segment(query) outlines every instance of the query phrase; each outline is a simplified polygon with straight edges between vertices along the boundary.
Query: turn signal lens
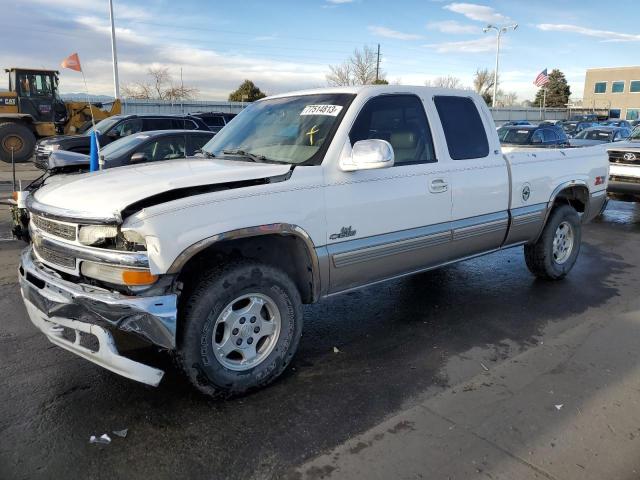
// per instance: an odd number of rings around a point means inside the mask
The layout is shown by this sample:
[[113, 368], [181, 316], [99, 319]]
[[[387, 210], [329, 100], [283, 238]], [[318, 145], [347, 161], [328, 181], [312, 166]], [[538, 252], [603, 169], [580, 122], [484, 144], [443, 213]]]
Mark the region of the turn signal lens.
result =
[[150, 285], [156, 282], [158, 276], [151, 274], [149, 270], [143, 269], [132, 269], [86, 261], [81, 264], [81, 273], [86, 276], [98, 280], [113, 284], [129, 286], [139, 286]]
[[122, 278], [125, 285], [132, 286], [149, 285], [155, 282], [158, 277], [145, 270], [124, 270], [122, 273]]

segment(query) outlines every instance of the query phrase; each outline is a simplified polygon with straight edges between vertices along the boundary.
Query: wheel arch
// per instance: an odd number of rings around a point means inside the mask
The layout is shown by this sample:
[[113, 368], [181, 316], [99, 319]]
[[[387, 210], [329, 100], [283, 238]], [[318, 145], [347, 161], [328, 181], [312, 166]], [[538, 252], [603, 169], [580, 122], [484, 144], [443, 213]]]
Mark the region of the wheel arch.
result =
[[534, 242], [539, 239], [546, 225], [555, 206], [563, 204], [567, 204], [573, 207], [578, 213], [587, 214], [589, 206], [590, 194], [588, 184], [582, 180], [570, 180], [559, 185], [554, 189], [548, 202], [545, 217], [538, 234], [534, 240]]
[[176, 274], [183, 283], [189, 275], [203, 270], [203, 266], [212, 266], [211, 263], [222, 258], [244, 257], [257, 260], [282, 269], [289, 275], [298, 288], [304, 304], [317, 301], [320, 296], [320, 264], [314, 243], [308, 233], [299, 226], [285, 223], [278, 223], [238, 229], [218, 234], [206, 238], [188, 247], [178, 255], [168, 270], [167, 274]]

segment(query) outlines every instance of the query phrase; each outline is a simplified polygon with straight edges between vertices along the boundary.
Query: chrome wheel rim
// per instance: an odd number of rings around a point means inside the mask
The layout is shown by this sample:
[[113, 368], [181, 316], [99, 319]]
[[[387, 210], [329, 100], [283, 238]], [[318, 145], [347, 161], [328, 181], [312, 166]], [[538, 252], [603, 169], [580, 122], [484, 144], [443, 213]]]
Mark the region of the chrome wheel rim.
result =
[[553, 255], [554, 261], [558, 264], [563, 264], [568, 260], [572, 253], [574, 242], [574, 230], [570, 223], [565, 221], [559, 224], [555, 232], [553, 242]]
[[260, 293], [249, 293], [236, 298], [226, 306], [216, 320], [213, 331], [212, 340], [213, 349], [217, 359], [225, 368], [236, 371], [244, 371], [255, 367], [265, 360], [274, 349], [279, 337], [281, 329], [281, 317], [275, 301], [268, 296]]

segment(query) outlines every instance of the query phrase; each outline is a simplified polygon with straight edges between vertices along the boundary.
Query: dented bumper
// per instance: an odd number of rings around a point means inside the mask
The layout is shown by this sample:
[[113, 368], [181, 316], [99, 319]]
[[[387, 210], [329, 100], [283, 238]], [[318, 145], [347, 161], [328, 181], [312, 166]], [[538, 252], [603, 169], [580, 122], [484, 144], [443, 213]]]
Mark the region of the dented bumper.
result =
[[[151, 385], [157, 385], [162, 377], [162, 371], [134, 361], [119, 354], [111, 332], [116, 329], [135, 334], [156, 345], [169, 349], [175, 348], [176, 319], [177, 312], [176, 308], [177, 296], [173, 294], [147, 297], [141, 296], [127, 296], [114, 292], [86, 285], [77, 284], [63, 279], [56, 273], [35, 260], [29, 247], [22, 252], [19, 274], [21, 292], [31, 321], [54, 343], [118, 374]], [[88, 348], [83, 341], [87, 335], [93, 336], [92, 341], [99, 345]]]

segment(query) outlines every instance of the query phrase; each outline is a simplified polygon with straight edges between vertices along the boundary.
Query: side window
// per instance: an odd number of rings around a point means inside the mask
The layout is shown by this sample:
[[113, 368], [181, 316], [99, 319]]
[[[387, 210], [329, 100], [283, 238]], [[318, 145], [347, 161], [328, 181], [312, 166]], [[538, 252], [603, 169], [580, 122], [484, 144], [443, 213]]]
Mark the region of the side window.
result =
[[133, 119], [125, 120], [114, 127], [111, 131], [116, 133], [120, 137], [124, 137], [135, 133], [139, 133], [142, 129], [142, 120], [135, 118]]
[[172, 129], [172, 118], [145, 118], [143, 121], [144, 131], [161, 130], [165, 130]]
[[532, 140], [532, 144], [536, 144], [543, 143], [544, 139], [542, 132], [542, 130], [537, 130], [533, 133]]
[[164, 137], [151, 141], [144, 145], [144, 147], [137, 151], [144, 153], [148, 161], [168, 160], [170, 159], [183, 158], [185, 157], [184, 144], [184, 136], [172, 136], [168, 137]]
[[196, 123], [189, 119], [183, 119], [177, 118], [175, 119], [171, 119], [171, 124], [173, 129], [182, 129], [191, 130], [198, 129], [198, 127]]
[[221, 116], [214, 116], [210, 117], [205, 117], [204, 121], [208, 126], [213, 127], [221, 127], [225, 126], [225, 122], [223, 117]]
[[544, 129], [542, 130], [543, 138], [545, 143], [552, 142], [554, 142], [558, 140], [557, 136], [553, 130], [549, 129]]
[[393, 147], [396, 165], [432, 162], [436, 161], [431, 134], [422, 102], [416, 95], [384, 95], [369, 100], [359, 114], [351, 130], [349, 137], [352, 145], [358, 141], [370, 139], [379, 139], [388, 141]]
[[434, 102], [444, 131], [450, 156], [453, 160], [462, 160], [487, 157], [489, 153], [489, 145], [485, 128], [477, 108], [471, 98], [455, 96], [434, 96]]
[[188, 135], [186, 141], [187, 139], [187, 155], [192, 156], [206, 144], [212, 137], [208, 135]]

